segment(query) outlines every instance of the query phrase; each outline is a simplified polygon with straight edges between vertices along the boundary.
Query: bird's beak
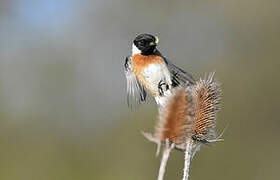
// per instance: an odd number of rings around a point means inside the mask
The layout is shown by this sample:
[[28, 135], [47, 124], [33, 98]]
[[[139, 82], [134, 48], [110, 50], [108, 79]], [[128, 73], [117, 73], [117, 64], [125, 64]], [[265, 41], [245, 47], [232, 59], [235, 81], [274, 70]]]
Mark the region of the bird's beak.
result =
[[155, 41], [154, 42], [150, 42], [150, 44], [148, 45], [153, 46], [157, 46], [159, 42], [159, 38], [157, 37], [155, 37]]

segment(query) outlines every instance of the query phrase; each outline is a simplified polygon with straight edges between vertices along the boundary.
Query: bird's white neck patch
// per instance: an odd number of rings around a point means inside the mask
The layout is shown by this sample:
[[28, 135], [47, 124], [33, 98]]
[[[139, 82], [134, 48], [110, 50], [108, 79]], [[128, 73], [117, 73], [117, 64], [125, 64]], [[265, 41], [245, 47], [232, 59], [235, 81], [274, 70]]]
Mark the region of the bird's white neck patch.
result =
[[140, 54], [141, 52], [142, 51], [138, 49], [134, 44], [133, 42], [132, 47], [132, 56], [136, 54]]

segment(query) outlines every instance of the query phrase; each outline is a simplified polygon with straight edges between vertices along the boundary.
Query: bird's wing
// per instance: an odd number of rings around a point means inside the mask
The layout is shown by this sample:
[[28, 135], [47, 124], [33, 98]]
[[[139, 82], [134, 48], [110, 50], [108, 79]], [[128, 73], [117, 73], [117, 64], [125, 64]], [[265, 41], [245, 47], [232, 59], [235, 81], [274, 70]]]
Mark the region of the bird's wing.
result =
[[173, 64], [168, 60], [164, 57], [163, 58], [164, 60], [170, 73], [171, 73], [172, 86], [174, 86], [175, 87], [180, 85], [187, 86], [191, 85], [195, 83], [195, 79], [188, 73], [182, 69], [178, 67]]
[[129, 107], [134, 107], [132, 106], [137, 105], [143, 102], [145, 102], [147, 94], [145, 89], [141, 83], [139, 81], [133, 72], [131, 64], [131, 56], [127, 56], [125, 60], [125, 69], [124, 69], [127, 81], [127, 102]]

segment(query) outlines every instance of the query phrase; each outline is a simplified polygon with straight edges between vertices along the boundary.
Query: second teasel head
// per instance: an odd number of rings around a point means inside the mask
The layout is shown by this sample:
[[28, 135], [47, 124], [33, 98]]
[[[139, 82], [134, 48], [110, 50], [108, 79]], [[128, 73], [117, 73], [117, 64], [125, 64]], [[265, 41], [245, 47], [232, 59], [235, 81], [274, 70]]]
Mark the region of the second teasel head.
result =
[[214, 81], [213, 76], [215, 74], [211, 74], [208, 78], [198, 81], [192, 88], [192, 95], [195, 108], [195, 110], [194, 114], [195, 114], [193, 127], [193, 131], [192, 138], [195, 140], [206, 143], [211, 141], [215, 139], [216, 138], [215, 131], [215, 127], [218, 111], [220, 110], [221, 92], [220, 88], [218, 83]]

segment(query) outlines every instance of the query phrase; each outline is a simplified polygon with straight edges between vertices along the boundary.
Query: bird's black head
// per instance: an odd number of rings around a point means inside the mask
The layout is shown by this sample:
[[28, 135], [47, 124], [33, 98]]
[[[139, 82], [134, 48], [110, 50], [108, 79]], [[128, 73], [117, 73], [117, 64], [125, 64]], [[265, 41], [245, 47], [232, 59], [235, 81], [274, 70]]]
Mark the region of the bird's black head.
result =
[[156, 37], [150, 34], [140, 34], [134, 39], [133, 44], [133, 54], [140, 53], [143, 55], [149, 55], [154, 53], [155, 51], [156, 46], [158, 45], [159, 39]]

